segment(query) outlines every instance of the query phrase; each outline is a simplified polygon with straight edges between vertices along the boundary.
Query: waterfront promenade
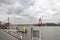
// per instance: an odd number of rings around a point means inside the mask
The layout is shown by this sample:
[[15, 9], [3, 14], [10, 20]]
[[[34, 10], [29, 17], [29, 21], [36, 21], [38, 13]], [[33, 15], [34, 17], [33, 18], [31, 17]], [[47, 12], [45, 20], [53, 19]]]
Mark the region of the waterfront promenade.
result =
[[0, 29], [0, 40], [19, 40], [15, 38], [7, 33]]

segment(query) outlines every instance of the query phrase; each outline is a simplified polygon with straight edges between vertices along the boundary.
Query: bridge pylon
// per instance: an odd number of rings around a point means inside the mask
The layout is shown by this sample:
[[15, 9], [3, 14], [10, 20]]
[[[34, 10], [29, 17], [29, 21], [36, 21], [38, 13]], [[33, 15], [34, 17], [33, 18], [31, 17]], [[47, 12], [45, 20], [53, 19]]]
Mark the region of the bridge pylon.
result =
[[42, 21], [43, 20], [39, 19], [38, 24], [40, 27], [42, 25]]

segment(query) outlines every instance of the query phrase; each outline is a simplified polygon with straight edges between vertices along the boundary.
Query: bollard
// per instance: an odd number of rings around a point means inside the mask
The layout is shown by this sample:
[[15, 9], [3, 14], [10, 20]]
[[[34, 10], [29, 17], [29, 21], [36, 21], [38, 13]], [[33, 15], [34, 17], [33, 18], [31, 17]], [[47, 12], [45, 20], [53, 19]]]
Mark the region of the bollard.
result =
[[20, 40], [22, 40], [23, 39], [21, 35], [20, 38]]

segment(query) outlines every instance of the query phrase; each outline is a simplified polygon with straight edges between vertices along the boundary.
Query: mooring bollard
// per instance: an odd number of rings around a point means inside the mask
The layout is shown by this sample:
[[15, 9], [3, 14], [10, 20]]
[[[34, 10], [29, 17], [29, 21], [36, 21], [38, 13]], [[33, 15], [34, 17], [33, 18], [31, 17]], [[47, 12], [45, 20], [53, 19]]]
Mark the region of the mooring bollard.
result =
[[21, 35], [20, 38], [20, 40], [22, 40], [23, 39]]
[[31, 28], [31, 40], [33, 40], [33, 28]]

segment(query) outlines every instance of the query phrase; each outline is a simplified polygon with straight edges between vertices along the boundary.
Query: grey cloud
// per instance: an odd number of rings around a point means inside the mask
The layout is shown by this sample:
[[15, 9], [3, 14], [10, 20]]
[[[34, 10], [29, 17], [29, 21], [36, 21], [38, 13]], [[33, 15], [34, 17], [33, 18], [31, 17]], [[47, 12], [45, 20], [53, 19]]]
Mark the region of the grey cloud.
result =
[[55, 9], [53, 10], [58, 12], [53, 15], [54, 16], [59, 16], [60, 14], [60, 10]]
[[26, 17], [31, 20], [36, 18], [33, 17], [35, 16], [33, 16], [29, 14], [23, 14], [23, 13], [19, 15]]
[[9, 7], [7, 14], [15, 14], [20, 15], [20, 13], [22, 13], [26, 8], [27, 10], [28, 6], [30, 6], [33, 2], [30, 0], [16, 0], [21, 2], [20, 3], [24, 8], [21, 9], [21, 7], [16, 7], [15, 9], [12, 5], [10, 9]]
[[22, 9], [18, 7], [19, 8], [15, 8], [11, 7], [13, 8], [9, 8], [7, 14], [13, 14], [20, 15], [21, 11], [22, 13], [24, 9], [23, 7]]
[[0, 0], [0, 3], [8, 4], [8, 5], [12, 4], [16, 2], [16, 0]]
[[28, 12], [24, 12], [24, 11], [21, 13], [19, 14], [24, 17], [25, 17], [30, 21], [36, 20], [35, 19], [34, 15], [32, 15], [29, 11], [25, 10]]
[[31, 0], [20, 0], [20, 3], [25, 6], [28, 7], [28, 6], [33, 5], [33, 1]]

